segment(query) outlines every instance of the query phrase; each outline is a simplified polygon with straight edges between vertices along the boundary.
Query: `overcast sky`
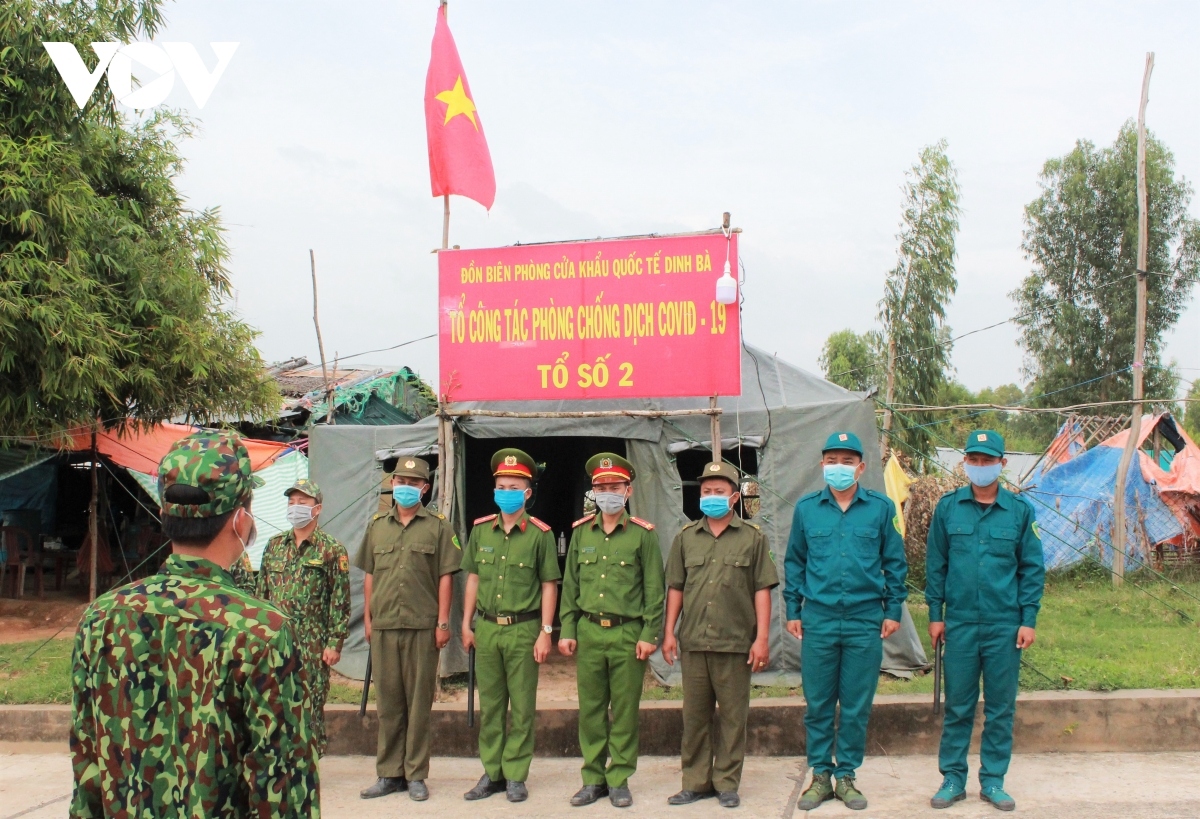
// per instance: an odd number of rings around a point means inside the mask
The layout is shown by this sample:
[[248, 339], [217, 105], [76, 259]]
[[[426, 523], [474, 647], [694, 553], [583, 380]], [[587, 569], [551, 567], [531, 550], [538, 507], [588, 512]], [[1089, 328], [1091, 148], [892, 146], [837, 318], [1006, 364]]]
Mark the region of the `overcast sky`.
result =
[[[725, 210], [744, 231], [745, 340], [813, 372], [830, 331], [872, 328], [885, 273], [894, 264], [903, 175], [924, 145], [946, 138], [963, 187], [957, 292], [947, 318], [955, 335], [1007, 318], [1015, 312], [1008, 295], [1030, 269], [1020, 249], [1023, 206], [1037, 196], [1040, 166], [1082, 138], [1110, 145], [1124, 120], [1135, 117], [1146, 50], [1157, 52], [1147, 123], [1175, 153], [1178, 174], [1200, 178], [1200, 3], [1149, 3], [547, 2], [453, 0], [449, 18], [490, 146], [499, 189], [491, 214], [470, 200], [452, 199], [451, 243], [467, 247], [715, 227]], [[386, 347], [436, 331], [436, 246], [440, 245], [442, 202], [430, 196], [422, 100], [436, 1], [329, 3], [183, 0], [167, 7], [169, 24], [158, 40], [194, 42], [211, 66], [210, 40], [241, 43], [204, 110], [197, 110], [179, 82], [170, 102], [191, 110], [203, 123], [199, 137], [183, 146], [189, 163], [181, 185], [195, 207], [220, 205], [229, 231], [237, 310], [262, 333], [258, 343], [266, 360], [318, 356], [311, 318], [308, 248], [317, 252], [323, 334], [329, 356]], [[952, 355], [958, 378], [972, 389], [1022, 380], [1015, 330], [1009, 325], [959, 341]], [[1200, 377], [1200, 299], [1194, 297], [1166, 349], [1188, 379]], [[357, 361], [410, 366], [436, 382], [436, 342], [427, 341]]]

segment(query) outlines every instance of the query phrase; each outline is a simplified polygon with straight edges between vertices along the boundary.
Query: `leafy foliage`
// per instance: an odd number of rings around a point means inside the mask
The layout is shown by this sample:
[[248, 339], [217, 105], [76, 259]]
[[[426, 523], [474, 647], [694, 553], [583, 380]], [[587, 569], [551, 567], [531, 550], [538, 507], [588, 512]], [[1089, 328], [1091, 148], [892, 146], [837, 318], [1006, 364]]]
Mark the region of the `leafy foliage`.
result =
[[[1033, 378], [1034, 396], [1054, 394], [1053, 404], [1059, 405], [1130, 398], [1135, 329], [1137, 240], [1136, 127], [1127, 121], [1111, 147], [1101, 149], [1082, 139], [1068, 155], [1046, 161], [1041, 177], [1042, 194], [1027, 206], [1023, 247], [1034, 268], [1012, 295], [1020, 311], [1026, 374]], [[1200, 224], [1187, 213], [1193, 189], [1184, 178], [1175, 179], [1173, 154], [1158, 140], [1147, 134], [1146, 158], [1149, 213], [1145, 393], [1150, 399], [1174, 397], [1178, 378], [1172, 368], [1159, 366], [1164, 335], [1177, 322], [1200, 272]], [[1111, 407], [1108, 412], [1119, 413], [1122, 407]], [[1035, 397], [1043, 406], [1051, 403]]]
[[190, 211], [174, 184], [184, 165], [175, 141], [192, 135], [193, 125], [178, 113], [158, 113], [136, 122], [117, 112], [103, 79], [87, 108], [80, 113], [41, 43], [47, 40], [72, 41], [91, 69], [96, 61], [89, 42], [152, 36], [162, 23], [161, 0], [8, 0], [0, 9], [0, 267], [0, 434], [58, 436], [69, 428], [102, 420], [107, 426], [128, 419], [149, 423], [185, 414], [200, 422], [224, 415], [246, 416], [271, 412], [279, 405], [274, 383], [263, 378], [262, 363], [253, 343], [256, 333], [221, 304], [231, 291], [225, 264], [229, 255], [217, 210]]
[[1184, 405], [1183, 422], [1184, 429], [1194, 442], [1200, 441], [1200, 379], [1195, 379], [1186, 397], [1192, 401]]
[[861, 392], [881, 387], [886, 364], [881, 352], [879, 334], [873, 330], [863, 334], [847, 329], [832, 333], [827, 339], [820, 355], [819, 362], [826, 379], [847, 389]]
[[[944, 308], [958, 287], [955, 266], [960, 194], [957, 172], [947, 154], [944, 140], [923, 149], [917, 163], [909, 170], [904, 188], [904, 207], [896, 266], [889, 272], [879, 310], [884, 342], [895, 347], [894, 403], [932, 404], [947, 377], [951, 349]], [[934, 419], [922, 413], [910, 413], [911, 423], [893, 423], [893, 434], [922, 455], [933, 452], [930, 437], [923, 425]]]

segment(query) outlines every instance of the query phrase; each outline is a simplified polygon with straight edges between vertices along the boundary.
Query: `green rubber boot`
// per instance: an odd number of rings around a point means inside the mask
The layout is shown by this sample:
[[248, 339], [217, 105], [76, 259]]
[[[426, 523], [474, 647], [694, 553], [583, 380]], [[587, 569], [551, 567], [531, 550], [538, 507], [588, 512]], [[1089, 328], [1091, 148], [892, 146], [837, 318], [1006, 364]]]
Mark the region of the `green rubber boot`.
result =
[[831, 773], [814, 773], [810, 786], [802, 795], [796, 807], [804, 811], [810, 811], [817, 808], [824, 802], [834, 798], [834, 787], [831, 780]]
[[854, 810], [865, 810], [868, 805], [867, 798], [855, 787], [855, 778], [851, 775], [838, 777], [835, 792], [835, 796], [845, 804], [847, 808]]

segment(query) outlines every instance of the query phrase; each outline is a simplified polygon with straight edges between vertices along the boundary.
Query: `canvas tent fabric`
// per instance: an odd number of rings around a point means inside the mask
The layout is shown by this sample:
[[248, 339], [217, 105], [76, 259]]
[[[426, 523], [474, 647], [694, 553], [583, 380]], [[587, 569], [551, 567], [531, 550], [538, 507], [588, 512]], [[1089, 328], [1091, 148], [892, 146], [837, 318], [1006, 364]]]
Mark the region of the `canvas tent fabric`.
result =
[[[1128, 430], [1111, 437], [1092, 449], [1080, 452], [1077, 429], [1068, 421], [1060, 430], [1050, 448], [1055, 457], [1044, 459], [1026, 481], [1021, 491], [1033, 504], [1042, 538], [1047, 569], [1067, 567], [1091, 557], [1110, 567], [1113, 562], [1112, 537], [1116, 478]], [[1161, 490], [1168, 483], [1185, 487], [1191, 478], [1186, 458], [1177, 458], [1180, 474], [1172, 480], [1140, 447], [1127, 467], [1125, 493], [1128, 554], [1136, 560], [1145, 560], [1146, 554], [1137, 554], [1141, 549], [1176, 537], [1182, 533], [1182, 522], [1164, 501]], [[1142, 440], [1151, 433], [1161, 416], [1145, 416], [1142, 426]]]
[[[759, 446], [757, 479], [761, 487], [761, 511], [754, 519], [769, 537], [776, 565], [782, 570], [794, 504], [803, 494], [821, 488], [820, 449], [832, 430], [850, 430], [866, 441], [877, 441], [872, 398], [867, 394], [850, 392], [755, 348], [743, 349], [741, 396], [720, 398], [722, 445], [729, 449], [734, 441]], [[710, 424], [707, 416], [655, 418], [621, 416], [575, 419], [474, 417], [457, 418], [455, 436], [482, 439], [507, 437], [592, 436], [625, 439], [627, 456], [639, 475], [630, 511], [656, 524], [664, 556], [683, 524], [682, 481], [696, 477], [679, 475], [674, 453], [691, 446], [710, 447]], [[409, 426], [315, 426], [311, 432], [309, 453], [312, 475], [324, 490], [326, 510], [321, 525], [345, 544], [352, 557], [360, 547], [368, 521], [378, 508], [384, 458], [436, 453], [437, 421], [431, 416]], [[605, 401], [474, 402], [454, 404], [455, 409], [485, 409], [519, 411], [670, 410], [708, 407], [708, 398]], [[799, 643], [784, 631], [781, 589], [776, 588], [770, 639], [772, 667], [755, 679], [764, 685], [793, 679], [799, 666]], [[910, 617], [906, 617], [902, 630], [885, 644], [884, 670], [903, 675], [928, 664]], [[365, 670], [366, 648], [361, 632], [362, 574], [352, 569], [352, 633], [345, 645], [338, 672], [361, 679]], [[442, 657], [442, 674], [466, 671], [466, 661], [458, 636], [462, 579], [460, 575], [452, 618], [454, 637]], [[863, 486], [883, 491], [883, 476], [878, 453], [869, 454]], [[465, 485], [461, 469], [457, 474], [454, 525], [464, 543], [467, 530], [461, 499]], [[679, 674], [656, 654], [651, 663], [659, 679], [674, 680]]]
[[[159, 463], [175, 442], [201, 429], [195, 426], [167, 423], [161, 423], [148, 428], [140, 428], [134, 425], [128, 425], [109, 430], [101, 430], [97, 435], [97, 448], [100, 453], [115, 463], [130, 470], [152, 475], [156, 474]], [[292, 448], [290, 444], [243, 438], [251, 459], [252, 468], [257, 471], [263, 468]], [[81, 429], [72, 433], [72, 450], [79, 452], [91, 450], [91, 431]]]
[[[254, 474], [263, 479], [265, 483], [254, 490], [251, 506], [257, 528], [257, 537], [254, 546], [247, 550], [253, 568], [258, 571], [267, 542], [270, 538], [291, 528], [286, 518], [287, 500], [285, 493], [297, 480], [308, 477], [308, 459], [303, 453], [293, 449], [288, 451], [264, 468], [255, 470]], [[158, 493], [157, 476], [127, 469], [138, 483], [157, 504], [161, 503]]]

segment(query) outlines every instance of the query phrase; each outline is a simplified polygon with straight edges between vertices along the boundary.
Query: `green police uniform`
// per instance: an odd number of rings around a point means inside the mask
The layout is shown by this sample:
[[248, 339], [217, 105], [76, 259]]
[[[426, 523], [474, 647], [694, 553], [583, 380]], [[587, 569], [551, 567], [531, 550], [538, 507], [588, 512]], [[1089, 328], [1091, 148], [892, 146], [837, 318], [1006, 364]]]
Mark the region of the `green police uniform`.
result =
[[[683, 608], [678, 630], [681, 655], [684, 699], [681, 757], [684, 789], [697, 792], [738, 790], [744, 759], [751, 676], [747, 655], [758, 634], [754, 598], [757, 591], [778, 586], [778, 577], [767, 539], [756, 524], [746, 522], [735, 514], [720, 536], [713, 536], [707, 517], [685, 526], [673, 541], [666, 565], [667, 587], [683, 592]], [[725, 477], [736, 485], [737, 473], [729, 465], [709, 464], [700, 476]], [[715, 710], [719, 724], [718, 741], [715, 752], [710, 732]]]
[[[816, 774], [836, 774], [839, 778], [853, 775], [863, 762], [868, 719], [877, 685], [883, 653], [882, 620], [901, 621], [907, 566], [902, 539], [895, 524], [896, 511], [893, 502], [884, 494], [859, 487], [844, 512], [828, 487], [800, 498], [795, 507], [785, 562], [785, 599], [788, 620], [803, 621], [801, 648], [808, 764]], [[862, 455], [861, 446], [850, 433], [834, 433], [824, 450], [846, 449]]]
[[[967, 756], [982, 677], [985, 702], [979, 780], [983, 787], [1001, 787], [1009, 764], [1021, 655], [1015, 644], [1020, 626], [1035, 627], [1044, 587], [1044, 558], [1032, 504], [1001, 487], [995, 502], [986, 506], [975, 501], [971, 485], [946, 494], [936, 506], [928, 534], [926, 597], [932, 622], [945, 622], [945, 713], [938, 765], [946, 779], [964, 787], [967, 776]], [[1003, 439], [993, 431], [972, 432], [967, 450], [1003, 455]]]
[[[329, 666], [324, 662], [323, 653], [327, 648], [339, 652], [348, 633], [351, 612], [348, 557], [341, 543], [318, 528], [301, 543], [297, 543], [294, 529], [276, 536], [269, 541], [264, 551], [259, 571], [254, 575], [256, 597], [274, 604], [291, 617], [299, 641], [308, 679], [313, 710], [312, 734], [319, 755], [324, 755], [327, 745], [324, 717], [324, 710], [329, 688]], [[284, 494], [300, 492], [321, 503], [321, 493], [316, 483], [302, 479]]]
[[[550, 526], [522, 510], [515, 526], [506, 533], [499, 514], [477, 518], [462, 556], [461, 570], [479, 576], [476, 610], [479, 616], [475, 624], [476, 666], [480, 703], [479, 750], [486, 775], [493, 781], [525, 782], [534, 751], [536, 703], [539, 667], [533, 656], [533, 647], [540, 633], [541, 584], [560, 580], [557, 552]], [[494, 475], [516, 475], [532, 479], [535, 468], [529, 456], [516, 450], [502, 450], [493, 461]], [[506, 727], [506, 717], [511, 706], [511, 714]]]
[[[288, 618], [273, 605], [253, 598], [238, 588], [228, 571], [203, 558], [172, 554], [159, 573], [101, 596], [85, 612], [76, 636], [73, 660], [70, 744], [75, 785], [69, 812], [70, 816], [202, 817], [216, 816], [319, 817], [318, 771], [312, 742], [303, 662]], [[205, 518], [229, 513], [247, 500], [254, 485], [248, 453], [238, 437], [225, 433], [197, 433], [177, 442], [159, 466], [163, 516]], [[171, 490], [177, 484], [205, 491], [211, 500], [196, 504], [173, 503]]]
[[[577, 640], [577, 688], [579, 700], [579, 738], [583, 757], [582, 780], [585, 785], [625, 786], [629, 777], [636, 771], [639, 739], [639, 712], [646, 661], [636, 659], [636, 642], [657, 644], [661, 633], [665, 592], [662, 554], [653, 525], [622, 511], [615, 529], [605, 532], [602, 514], [590, 515], [575, 522], [566, 562], [560, 611], [561, 639]], [[633, 480], [634, 473], [629, 461], [607, 452], [590, 459], [586, 467], [593, 480]]]
[[[418, 504], [414, 517], [405, 525], [400, 521], [398, 508], [374, 515], [355, 559], [355, 565], [373, 578], [369, 607], [372, 628], [371, 645], [373, 673], [380, 730], [378, 734], [376, 768], [378, 777], [425, 781], [429, 770], [431, 712], [435, 693], [438, 656], [434, 635], [438, 624], [438, 596], [441, 577], [458, 571], [461, 554], [459, 543], [448, 520]], [[429, 465], [421, 459], [411, 458], [400, 460], [392, 474], [429, 480]]]

